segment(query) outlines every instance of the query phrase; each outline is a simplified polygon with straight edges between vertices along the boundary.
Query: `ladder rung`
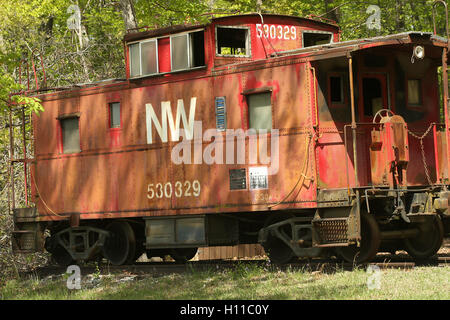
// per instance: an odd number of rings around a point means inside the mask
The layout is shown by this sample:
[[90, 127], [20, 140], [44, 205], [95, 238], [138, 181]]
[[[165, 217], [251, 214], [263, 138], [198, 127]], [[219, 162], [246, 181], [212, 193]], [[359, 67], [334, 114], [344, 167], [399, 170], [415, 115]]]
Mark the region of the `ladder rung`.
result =
[[34, 159], [30, 159], [26, 158], [28, 159], [13, 159], [9, 161], [12, 163], [22, 163], [24, 162], [29, 163], [34, 161]]

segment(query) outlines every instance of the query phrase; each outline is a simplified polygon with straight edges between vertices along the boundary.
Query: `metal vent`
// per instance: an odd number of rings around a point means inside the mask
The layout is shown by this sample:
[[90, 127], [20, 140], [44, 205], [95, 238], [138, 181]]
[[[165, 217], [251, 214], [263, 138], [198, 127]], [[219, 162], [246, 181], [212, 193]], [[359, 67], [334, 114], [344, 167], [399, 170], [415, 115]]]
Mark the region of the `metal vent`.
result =
[[215, 100], [216, 123], [216, 127], [218, 131], [225, 131], [226, 129], [226, 108], [225, 97], [216, 97]]
[[247, 188], [246, 177], [246, 170], [245, 168], [243, 169], [230, 169], [229, 173], [230, 177], [230, 190], [242, 190]]
[[329, 244], [348, 243], [348, 225], [347, 218], [336, 218], [334, 219], [326, 219], [314, 221], [314, 228], [318, 237], [317, 241], [321, 244]]

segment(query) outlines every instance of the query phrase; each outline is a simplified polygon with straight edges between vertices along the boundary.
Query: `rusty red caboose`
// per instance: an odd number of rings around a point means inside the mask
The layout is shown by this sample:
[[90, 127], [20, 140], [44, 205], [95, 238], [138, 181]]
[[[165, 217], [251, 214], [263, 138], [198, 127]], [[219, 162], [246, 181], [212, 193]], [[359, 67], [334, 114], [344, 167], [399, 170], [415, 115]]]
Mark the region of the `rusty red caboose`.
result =
[[[429, 33], [411, 32], [376, 38], [340, 42], [340, 30], [336, 24], [296, 17], [266, 14], [248, 14], [214, 18], [206, 25], [185, 25], [127, 33], [124, 40], [127, 79], [80, 85], [38, 94], [46, 111], [33, 117], [34, 155], [30, 171], [31, 200], [36, 206], [14, 209], [15, 225], [13, 247], [18, 252], [32, 252], [45, 247], [59, 263], [67, 264], [75, 260], [89, 260], [101, 254], [113, 264], [131, 263], [144, 252], [149, 256], [171, 255], [177, 261], [190, 260], [199, 247], [260, 243], [273, 261], [283, 263], [297, 257], [314, 257], [333, 253], [349, 261], [369, 261], [377, 252], [405, 249], [416, 258], [425, 258], [435, 254], [441, 245], [448, 221], [448, 94], [447, 73], [448, 39]], [[438, 78], [439, 66], [443, 73], [442, 95]], [[44, 241], [44, 230], [49, 230], [50, 236]]]

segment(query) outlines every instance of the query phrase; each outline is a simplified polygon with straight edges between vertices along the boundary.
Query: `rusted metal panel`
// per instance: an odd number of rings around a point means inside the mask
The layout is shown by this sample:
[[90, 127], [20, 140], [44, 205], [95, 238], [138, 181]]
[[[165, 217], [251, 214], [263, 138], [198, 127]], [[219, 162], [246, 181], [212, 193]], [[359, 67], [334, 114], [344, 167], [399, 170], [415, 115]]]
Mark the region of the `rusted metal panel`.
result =
[[436, 146], [435, 151], [436, 166], [437, 172], [438, 181], [441, 183], [448, 183], [449, 176], [448, 171], [448, 163], [446, 149], [447, 151], [447, 141], [445, 135], [445, 127], [439, 126], [440, 127], [434, 126], [434, 142]]
[[406, 186], [406, 180], [403, 176], [409, 161], [409, 150], [407, 126], [402, 117], [396, 116], [382, 118], [380, 125], [375, 125], [371, 132], [372, 138], [372, 142], [370, 148], [371, 180], [374, 185], [379, 186], [384, 186], [388, 185], [393, 188], [399, 186]]

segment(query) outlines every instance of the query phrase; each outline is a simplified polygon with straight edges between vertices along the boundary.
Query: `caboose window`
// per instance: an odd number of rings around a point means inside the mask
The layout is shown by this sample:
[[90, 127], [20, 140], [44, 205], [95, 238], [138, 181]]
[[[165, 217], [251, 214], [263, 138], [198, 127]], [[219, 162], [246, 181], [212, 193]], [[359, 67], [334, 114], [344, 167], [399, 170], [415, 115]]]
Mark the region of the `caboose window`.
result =
[[188, 38], [188, 34], [181, 35], [171, 36], [171, 71], [187, 69], [189, 68], [189, 51], [188, 49], [189, 45]]
[[250, 47], [249, 42], [250, 37], [249, 33], [249, 28], [237, 27], [222, 27], [216, 26], [216, 54], [223, 56], [250, 57]]
[[205, 66], [204, 41], [204, 32], [202, 29], [201, 31], [193, 32], [188, 33], [179, 35], [175, 35], [170, 38], [171, 46], [171, 71], [183, 70], [198, 67]]
[[158, 72], [157, 63], [157, 43], [154, 39], [150, 41], [142, 42], [141, 45], [141, 69], [142, 75], [148, 75], [153, 74]]
[[63, 153], [76, 153], [81, 151], [80, 148], [79, 124], [79, 117], [71, 117], [69, 118], [60, 119], [61, 128], [62, 132], [62, 137]]
[[330, 76], [329, 80], [329, 84], [330, 96], [331, 104], [342, 104], [344, 103], [343, 84], [343, 77], [341, 76]]
[[417, 79], [409, 79], [408, 82], [408, 89], [407, 87], [408, 93], [408, 105], [415, 106], [419, 106], [422, 104], [421, 99], [421, 81]]
[[140, 45], [141, 44], [137, 43], [129, 46], [130, 64], [130, 76], [133, 77], [138, 76], [141, 74], [140, 69]]
[[120, 116], [120, 103], [118, 102], [114, 102], [116, 103], [111, 103], [109, 104], [110, 110], [110, 128], [120, 128], [121, 121]]
[[303, 46], [306, 47], [314, 46], [318, 45], [327, 44], [332, 42], [332, 33], [311, 32], [303, 32]]
[[204, 40], [204, 31], [202, 30], [203, 31], [194, 32], [190, 33], [190, 60], [191, 68], [193, 67], [197, 67], [204, 66], [205, 64]]
[[154, 39], [152, 39], [129, 45], [130, 72], [131, 78], [135, 77], [144, 76], [154, 74], [158, 72], [158, 64], [157, 41]]
[[272, 115], [271, 96], [271, 92], [263, 92], [265, 93], [260, 93], [248, 95], [247, 98], [249, 110], [249, 127], [253, 129], [259, 129], [272, 130]]

